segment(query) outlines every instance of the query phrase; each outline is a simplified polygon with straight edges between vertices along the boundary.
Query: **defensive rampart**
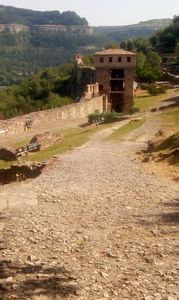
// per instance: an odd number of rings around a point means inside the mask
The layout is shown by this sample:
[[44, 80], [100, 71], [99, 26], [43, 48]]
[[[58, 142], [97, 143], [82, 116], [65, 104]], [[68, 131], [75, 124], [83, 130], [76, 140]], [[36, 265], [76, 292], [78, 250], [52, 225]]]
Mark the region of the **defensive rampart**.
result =
[[[58, 108], [45, 110], [31, 113], [18, 117], [6, 120], [0, 120], [0, 129], [4, 129], [6, 133], [4, 134], [13, 134], [17, 132], [21, 132], [25, 130], [25, 124], [30, 120], [32, 121], [33, 125], [33, 126], [40, 123], [45, 122], [51, 121], [66, 120], [75, 120], [85, 118], [91, 113], [96, 112], [94, 111], [102, 112], [105, 110], [104, 109], [106, 101], [106, 97], [104, 96], [97, 96], [88, 100], [89, 99], [84, 99], [77, 103], [72, 104], [68, 105]], [[88, 92], [87, 95], [90, 98], [90, 96]]]

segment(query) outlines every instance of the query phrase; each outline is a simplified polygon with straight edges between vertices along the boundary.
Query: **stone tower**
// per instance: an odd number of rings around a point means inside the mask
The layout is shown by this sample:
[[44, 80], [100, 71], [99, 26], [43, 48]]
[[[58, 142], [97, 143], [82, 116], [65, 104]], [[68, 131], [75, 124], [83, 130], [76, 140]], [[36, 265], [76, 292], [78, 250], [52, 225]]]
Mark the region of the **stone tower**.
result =
[[115, 110], [117, 112], [122, 112], [129, 113], [133, 105], [133, 85], [135, 72], [136, 62], [136, 54], [122, 49], [107, 49], [102, 51], [95, 53], [96, 80], [99, 84], [100, 93], [101, 92], [107, 95], [108, 99], [106, 110], [109, 111]]

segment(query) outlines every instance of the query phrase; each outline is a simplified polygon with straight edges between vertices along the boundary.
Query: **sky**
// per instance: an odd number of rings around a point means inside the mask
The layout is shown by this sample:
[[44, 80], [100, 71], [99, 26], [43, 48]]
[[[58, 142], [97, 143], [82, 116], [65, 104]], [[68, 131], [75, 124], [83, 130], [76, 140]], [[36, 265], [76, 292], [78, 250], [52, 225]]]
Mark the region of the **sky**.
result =
[[37, 10], [58, 10], [61, 12], [69, 10], [74, 11], [80, 15], [81, 17], [85, 17], [88, 21], [90, 25], [94, 26], [107, 25], [121, 25], [134, 24], [143, 21], [151, 19], [162, 18], [171, 18], [175, 15], [179, 15], [179, 0], [0, 0], [0, 5], [8, 5], [17, 7], [26, 8]]

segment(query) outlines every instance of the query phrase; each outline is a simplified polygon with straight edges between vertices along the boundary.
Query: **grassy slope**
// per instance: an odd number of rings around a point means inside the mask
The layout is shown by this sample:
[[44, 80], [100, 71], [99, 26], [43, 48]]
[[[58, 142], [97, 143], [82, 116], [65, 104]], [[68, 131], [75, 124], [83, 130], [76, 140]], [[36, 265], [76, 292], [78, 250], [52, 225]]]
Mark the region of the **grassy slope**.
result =
[[117, 142], [122, 140], [122, 138], [124, 138], [127, 134], [136, 129], [142, 126], [145, 122], [145, 118], [140, 118], [142, 119], [133, 120], [129, 122], [129, 123], [118, 129], [114, 130], [114, 132], [105, 140], [110, 141], [112, 141]]
[[[165, 153], [173, 150], [179, 148], [179, 108], [173, 108], [175, 109], [171, 109], [159, 115], [159, 117], [162, 122], [162, 126], [170, 132], [170, 134], [159, 146], [157, 150], [159, 152]], [[173, 162], [178, 165], [179, 163], [179, 162], [178, 158], [175, 158], [175, 160]]]
[[[27, 159], [28, 160], [39, 161], [43, 161], [47, 160], [53, 156], [59, 154], [63, 153], [67, 151], [83, 145], [84, 143], [88, 141], [92, 134], [93, 134], [99, 130], [103, 129], [112, 125], [108, 124], [104, 124], [102, 125], [97, 126], [99, 127], [94, 126], [90, 126], [81, 128], [81, 127], [69, 129], [62, 132], [59, 132], [63, 134], [63, 138], [62, 142], [54, 145], [46, 149], [39, 152], [30, 153]], [[17, 148], [28, 144], [30, 140], [22, 140], [11, 145], [12, 147]], [[12, 164], [9, 162], [5, 162], [1, 160], [0, 161], [0, 168], [7, 168]]]
[[179, 108], [174, 108], [160, 114], [159, 117], [162, 123], [162, 126], [165, 128], [170, 128], [174, 130], [179, 130]]
[[160, 103], [160, 102], [175, 96], [177, 95], [177, 92], [173, 89], [169, 90], [168, 90], [166, 94], [164, 94], [156, 96], [150, 96], [145, 92], [143, 92], [143, 95], [139, 97], [138, 96], [135, 100], [134, 106], [142, 112], [143, 112], [150, 109], [150, 108], [154, 107]]
[[[156, 148], [154, 152], [156, 153], [158, 157], [167, 154], [167, 155], [176, 149], [179, 148], [179, 108], [177, 107], [178, 108], [173, 108], [167, 109], [167, 111], [160, 113], [156, 118], [160, 120], [163, 129], [166, 130], [167, 135]], [[177, 156], [169, 160], [170, 164], [175, 165], [175, 167], [179, 167], [179, 157]]]

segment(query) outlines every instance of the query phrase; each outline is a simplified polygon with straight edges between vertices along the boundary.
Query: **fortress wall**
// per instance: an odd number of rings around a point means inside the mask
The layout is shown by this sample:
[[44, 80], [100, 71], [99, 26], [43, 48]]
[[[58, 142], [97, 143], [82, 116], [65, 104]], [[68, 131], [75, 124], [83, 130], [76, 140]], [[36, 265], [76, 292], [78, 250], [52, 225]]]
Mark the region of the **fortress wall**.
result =
[[106, 102], [105, 96], [98, 96], [88, 100], [81, 100], [80, 102], [68, 105], [58, 108], [45, 110], [37, 112], [29, 113], [29, 114], [14, 118], [7, 120], [0, 120], [0, 129], [5, 129], [6, 131], [5, 135], [6, 134], [12, 134], [24, 131], [26, 121], [32, 120], [33, 124], [32, 126], [35, 126], [37, 124], [50, 121], [54, 121], [55, 122], [59, 120], [75, 120], [85, 118], [90, 114], [96, 111], [101, 112], [103, 112], [104, 102], [105, 100]]

